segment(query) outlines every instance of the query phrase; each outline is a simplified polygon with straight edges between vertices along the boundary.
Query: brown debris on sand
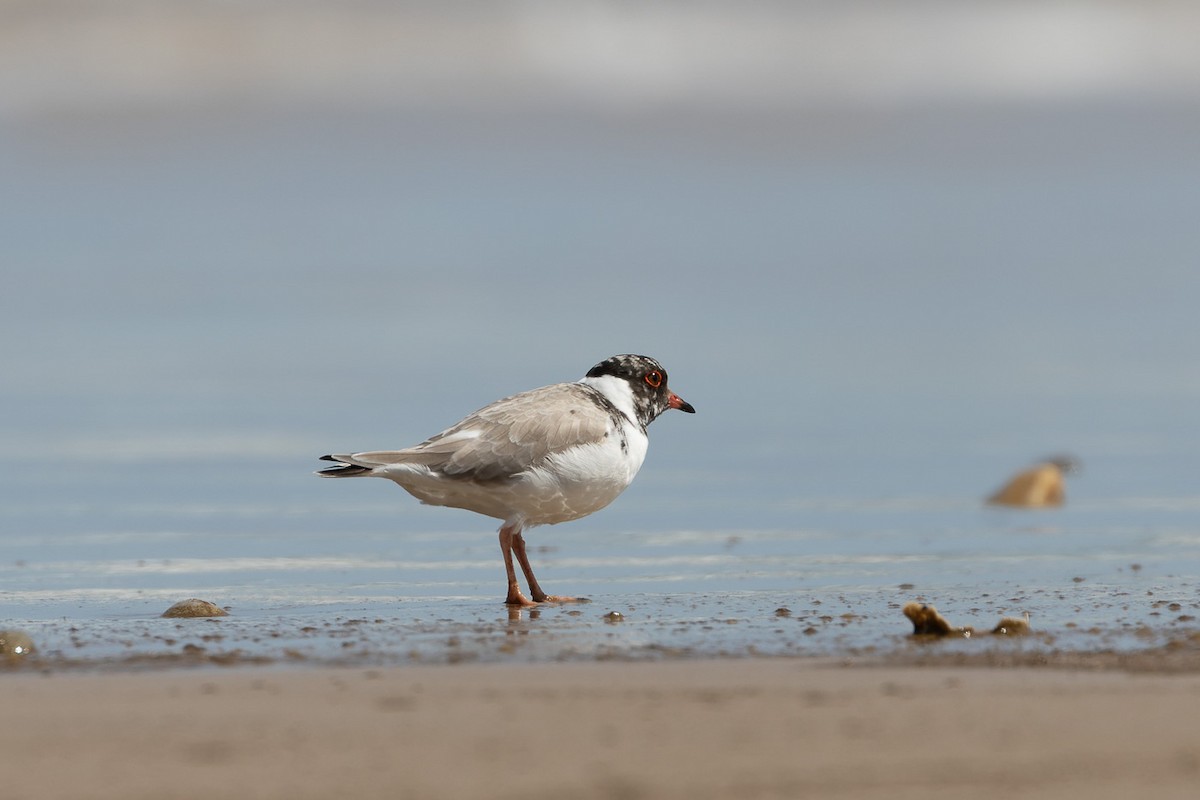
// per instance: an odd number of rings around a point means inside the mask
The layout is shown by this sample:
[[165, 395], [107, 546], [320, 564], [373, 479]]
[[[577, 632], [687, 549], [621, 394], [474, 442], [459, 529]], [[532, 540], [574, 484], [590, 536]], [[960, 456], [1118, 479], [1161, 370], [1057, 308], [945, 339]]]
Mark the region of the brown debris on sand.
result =
[[[934, 606], [916, 601], [911, 601], [903, 607], [903, 613], [913, 623], [913, 636], [953, 637], [970, 638], [978, 634], [972, 626], [955, 627], [939, 614]], [[1031, 632], [1027, 614], [1025, 618], [1011, 617], [1003, 617], [991, 631], [978, 632], [1009, 636], [1026, 635]]]
[[165, 618], [205, 618], [227, 616], [229, 612], [210, 602], [194, 598], [190, 598], [176, 603], [164, 612], [161, 616]]
[[914, 624], [913, 636], [952, 636], [968, 638], [974, 633], [974, 629], [969, 627], [961, 628], [954, 627], [939, 614], [934, 606], [912, 600], [903, 607], [903, 614]]
[[36, 650], [31, 638], [21, 630], [0, 630], [0, 657], [10, 662], [18, 662]]
[[1007, 617], [1003, 617], [991, 632], [996, 635], [1006, 635], [1010, 636], [1021, 635], [1026, 635], [1032, 632], [1027, 616], [1023, 618]]
[[1079, 467], [1078, 461], [1070, 457], [1063, 456], [1050, 459], [1045, 462], [1037, 464], [1017, 474], [1003, 487], [986, 499], [987, 504], [1013, 507], [1032, 508], [1046, 508], [1063, 506], [1065, 499], [1065, 485], [1064, 476], [1076, 472]]

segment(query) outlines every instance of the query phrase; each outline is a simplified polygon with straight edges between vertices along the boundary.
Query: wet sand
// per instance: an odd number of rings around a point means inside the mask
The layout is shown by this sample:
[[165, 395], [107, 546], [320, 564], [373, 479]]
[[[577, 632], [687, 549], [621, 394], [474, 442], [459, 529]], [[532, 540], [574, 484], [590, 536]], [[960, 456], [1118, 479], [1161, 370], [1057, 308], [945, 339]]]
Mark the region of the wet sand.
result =
[[730, 797], [1057, 798], [1192, 797], [1200, 777], [1200, 731], [1194, 721], [1200, 701], [1200, 675], [1194, 657], [1182, 673], [1156, 671], [1157, 655], [1144, 653], [1141, 671], [1103, 668], [1132, 665], [1082, 659], [1060, 669], [893, 665], [826, 659], [788, 658], [558, 664], [472, 664], [430, 667], [179, 670], [108, 674], [12, 672], [4, 676], [0, 761], [6, 799], [239, 797], [243, 798], [418, 797], [726, 798]]

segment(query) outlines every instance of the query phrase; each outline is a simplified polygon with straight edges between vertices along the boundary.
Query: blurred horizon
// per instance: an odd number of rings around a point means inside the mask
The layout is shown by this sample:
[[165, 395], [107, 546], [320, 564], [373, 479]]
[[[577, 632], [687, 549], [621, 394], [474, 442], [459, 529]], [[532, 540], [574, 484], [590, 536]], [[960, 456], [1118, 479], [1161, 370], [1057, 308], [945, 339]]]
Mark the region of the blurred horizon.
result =
[[95, 113], [157, 108], [175, 111], [222, 105], [265, 108], [380, 105], [496, 111], [517, 106], [595, 107], [614, 113], [722, 106], [751, 112], [824, 105], [881, 108], [955, 102], [1041, 101], [1121, 97], [1194, 99], [1200, 86], [1200, 59], [1193, 36], [1200, 10], [1183, 0], [1087, 3], [1079, 0], [961, 3], [932, 0], [894, 5], [883, 0], [847, 2], [652, 3], [459, 2], [353, 0], [334, 4], [288, 0], [248, 0], [234, 4], [157, 0], [115, 0], [101, 4], [68, 0], [0, 0], [6, 24], [0, 32], [0, 113], [9, 118], [74, 110]]

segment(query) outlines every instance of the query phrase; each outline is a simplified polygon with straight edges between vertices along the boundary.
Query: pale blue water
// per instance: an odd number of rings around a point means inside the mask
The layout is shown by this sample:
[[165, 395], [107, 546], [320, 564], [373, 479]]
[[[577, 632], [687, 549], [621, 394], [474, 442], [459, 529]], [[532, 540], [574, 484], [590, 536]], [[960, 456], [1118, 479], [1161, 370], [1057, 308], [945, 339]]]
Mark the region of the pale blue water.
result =
[[[232, 608], [209, 652], [386, 662], [733, 653], [825, 654], [904, 645], [903, 601], [932, 601], [956, 623], [989, 627], [1003, 614], [1024, 614], [1056, 639], [1029, 646], [1130, 647], [1157, 645], [1193, 628], [1200, 576], [1200, 381], [1196, 358], [1200, 265], [1200, 106], [1193, 97], [1116, 95], [1097, 98], [843, 107], [627, 109], [568, 105], [386, 106], [223, 105], [0, 116], [0, 336], [4, 377], [0, 387], [0, 624], [27, 629], [52, 657], [86, 660], [176, 652], [197, 634], [154, 617], [178, 598], [201, 596]], [[630, 351], [658, 356], [698, 413], [655, 422], [649, 459], [633, 488], [599, 515], [529, 535], [542, 584], [595, 602], [509, 617], [502, 605], [502, 567], [491, 520], [422, 506], [384, 482], [319, 481], [309, 475], [321, 453], [412, 444], [501, 395], [580, 375], [603, 356]], [[1064, 451], [1084, 461], [1062, 511], [1020, 513], [983, 509], [979, 500], [1026, 463]]]
[[[264, 505], [164, 506], [43, 511], [5, 539], [6, 561], [0, 570], [8, 625], [30, 631], [51, 663], [133, 665], [202, 645], [212, 657], [329, 663], [380, 664], [441, 661], [736, 655], [832, 655], [903, 650], [909, 629], [898, 608], [913, 598], [936, 604], [952, 623], [988, 630], [1002, 617], [1029, 614], [1036, 640], [955, 643], [964, 652], [996, 648], [1130, 649], [1183, 640], [1195, 630], [1200, 540], [1194, 525], [1196, 503], [1139, 500], [1086, 504], [1053, 513], [986, 510], [967, 503], [896, 499], [798, 504], [792, 528], [633, 530], [606, 525], [603, 517], [530, 534], [540, 575], [550, 589], [586, 596], [593, 602], [511, 613], [502, 606], [501, 567], [494, 535], [462, 514], [457, 527], [417, 528], [426, 512], [405, 513], [384, 503], [355, 508], [329, 501], [272, 510]], [[229, 605], [232, 615], [217, 622], [157, 619], [166, 606], [188, 595]]]

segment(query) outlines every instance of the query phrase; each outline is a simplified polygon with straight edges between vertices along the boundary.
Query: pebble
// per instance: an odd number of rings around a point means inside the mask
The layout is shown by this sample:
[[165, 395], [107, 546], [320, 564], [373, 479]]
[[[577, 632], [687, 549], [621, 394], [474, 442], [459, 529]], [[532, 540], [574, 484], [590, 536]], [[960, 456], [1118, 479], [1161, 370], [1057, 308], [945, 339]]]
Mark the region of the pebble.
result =
[[0, 655], [10, 661], [19, 660], [35, 651], [32, 640], [24, 631], [14, 630], [0, 630]]
[[195, 598], [191, 598], [174, 604], [161, 615], [166, 618], [198, 618], [227, 616], [228, 612], [213, 603]]

